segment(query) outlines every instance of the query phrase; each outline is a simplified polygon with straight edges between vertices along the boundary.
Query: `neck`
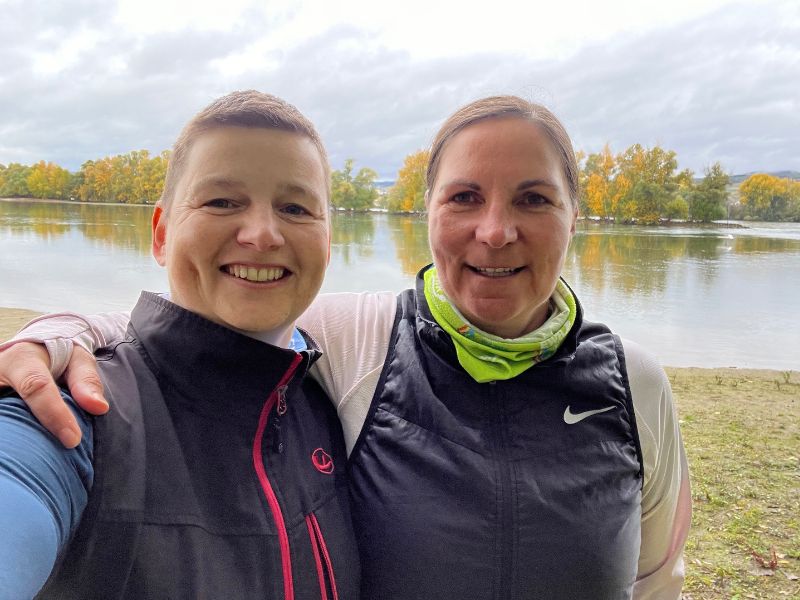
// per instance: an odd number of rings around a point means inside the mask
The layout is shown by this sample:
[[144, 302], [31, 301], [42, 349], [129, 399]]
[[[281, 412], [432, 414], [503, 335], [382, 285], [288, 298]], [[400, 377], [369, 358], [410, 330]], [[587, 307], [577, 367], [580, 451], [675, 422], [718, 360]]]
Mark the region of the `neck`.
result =
[[261, 331], [253, 331], [241, 330], [234, 328], [229, 328], [247, 336], [269, 344], [283, 348], [288, 348], [295, 327], [293, 323], [277, 330]]
[[[241, 334], [271, 345], [283, 348], [288, 348], [295, 328], [294, 322], [278, 329], [263, 331], [253, 331], [243, 330], [228, 326], [222, 323], [219, 324]], [[164, 293], [162, 297], [179, 306], [181, 305], [175, 302], [170, 293]]]

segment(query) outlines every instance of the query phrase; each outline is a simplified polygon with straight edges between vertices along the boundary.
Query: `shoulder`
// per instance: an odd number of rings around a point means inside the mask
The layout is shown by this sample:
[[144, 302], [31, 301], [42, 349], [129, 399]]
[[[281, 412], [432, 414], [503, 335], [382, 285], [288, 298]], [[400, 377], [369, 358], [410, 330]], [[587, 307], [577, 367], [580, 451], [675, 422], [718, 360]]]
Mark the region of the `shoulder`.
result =
[[638, 344], [629, 340], [622, 340], [625, 358], [625, 363], [637, 424], [641, 434], [642, 426], [653, 432], [664, 425], [662, 418], [664, 411], [672, 412], [674, 408], [670, 384], [665, 372], [655, 356]]
[[396, 310], [396, 296], [391, 292], [367, 292], [363, 293], [321, 294], [298, 320], [297, 324], [311, 335], [320, 345], [323, 352], [331, 353], [344, 343], [349, 344], [353, 342], [368, 343], [376, 338], [387, 338], [392, 327]]
[[672, 487], [680, 478], [682, 446], [676, 409], [669, 379], [655, 356], [636, 343], [629, 340], [623, 340], [626, 364], [634, 411], [643, 455], [645, 480], [643, 494], [643, 503], [647, 501], [652, 492], [659, 496], [658, 488], [662, 486]]
[[309, 323], [313, 324], [323, 318], [332, 318], [345, 317], [349, 318], [358, 317], [362, 311], [367, 311], [376, 316], [393, 319], [396, 305], [396, 295], [392, 292], [335, 293], [320, 294], [306, 311], [297, 321], [306, 330]]
[[634, 341], [623, 339], [622, 344], [624, 350], [626, 369], [636, 409], [640, 405], [648, 405], [662, 395], [664, 391], [669, 389], [669, 381], [658, 359], [649, 351]]

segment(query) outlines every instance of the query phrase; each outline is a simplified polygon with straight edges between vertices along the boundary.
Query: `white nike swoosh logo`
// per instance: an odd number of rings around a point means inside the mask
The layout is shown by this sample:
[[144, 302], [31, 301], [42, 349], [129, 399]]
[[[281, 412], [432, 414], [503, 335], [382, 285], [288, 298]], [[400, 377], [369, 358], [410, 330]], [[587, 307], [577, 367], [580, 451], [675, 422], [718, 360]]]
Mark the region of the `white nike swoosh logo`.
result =
[[564, 412], [563, 418], [565, 423], [569, 425], [573, 425], [591, 416], [611, 410], [615, 409], [615, 406], [611, 406], [599, 409], [591, 410], [578, 413], [572, 413], [569, 405]]

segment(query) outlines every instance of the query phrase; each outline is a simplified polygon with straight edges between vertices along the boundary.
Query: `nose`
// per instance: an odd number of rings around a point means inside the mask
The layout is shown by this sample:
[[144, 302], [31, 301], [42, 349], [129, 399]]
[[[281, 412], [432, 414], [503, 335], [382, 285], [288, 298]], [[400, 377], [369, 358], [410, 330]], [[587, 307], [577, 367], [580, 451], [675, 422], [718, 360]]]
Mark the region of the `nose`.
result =
[[481, 215], [476, 231], [476, 240], [493, 248], [501, 248], [516, 241], [518, 237], [517, 225], [511, 209], [507, 206], [488, 203], [488, 210]]
[[274, 249], [282, 246], [285, 242], [281, 229], [281, 220], [274, 212], [270, 206], [259, 210], [251, 210], [243, 212], [241, 221], [237, 234], [237, 240], [240, 244], [260, 251]]

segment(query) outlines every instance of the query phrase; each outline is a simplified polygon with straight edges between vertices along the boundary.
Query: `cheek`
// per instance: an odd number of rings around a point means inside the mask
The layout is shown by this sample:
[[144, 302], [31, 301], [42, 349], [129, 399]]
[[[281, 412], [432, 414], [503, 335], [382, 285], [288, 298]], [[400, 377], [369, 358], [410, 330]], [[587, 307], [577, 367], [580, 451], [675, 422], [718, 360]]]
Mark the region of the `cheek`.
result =
[[445, 258], [450, 255], [459, 248], [463, 246], [462, 239], [467, 229], [466, 224], [459, 222], [452, 218], [439, 216], [429, 221], [429, 243], [433, 254]]

